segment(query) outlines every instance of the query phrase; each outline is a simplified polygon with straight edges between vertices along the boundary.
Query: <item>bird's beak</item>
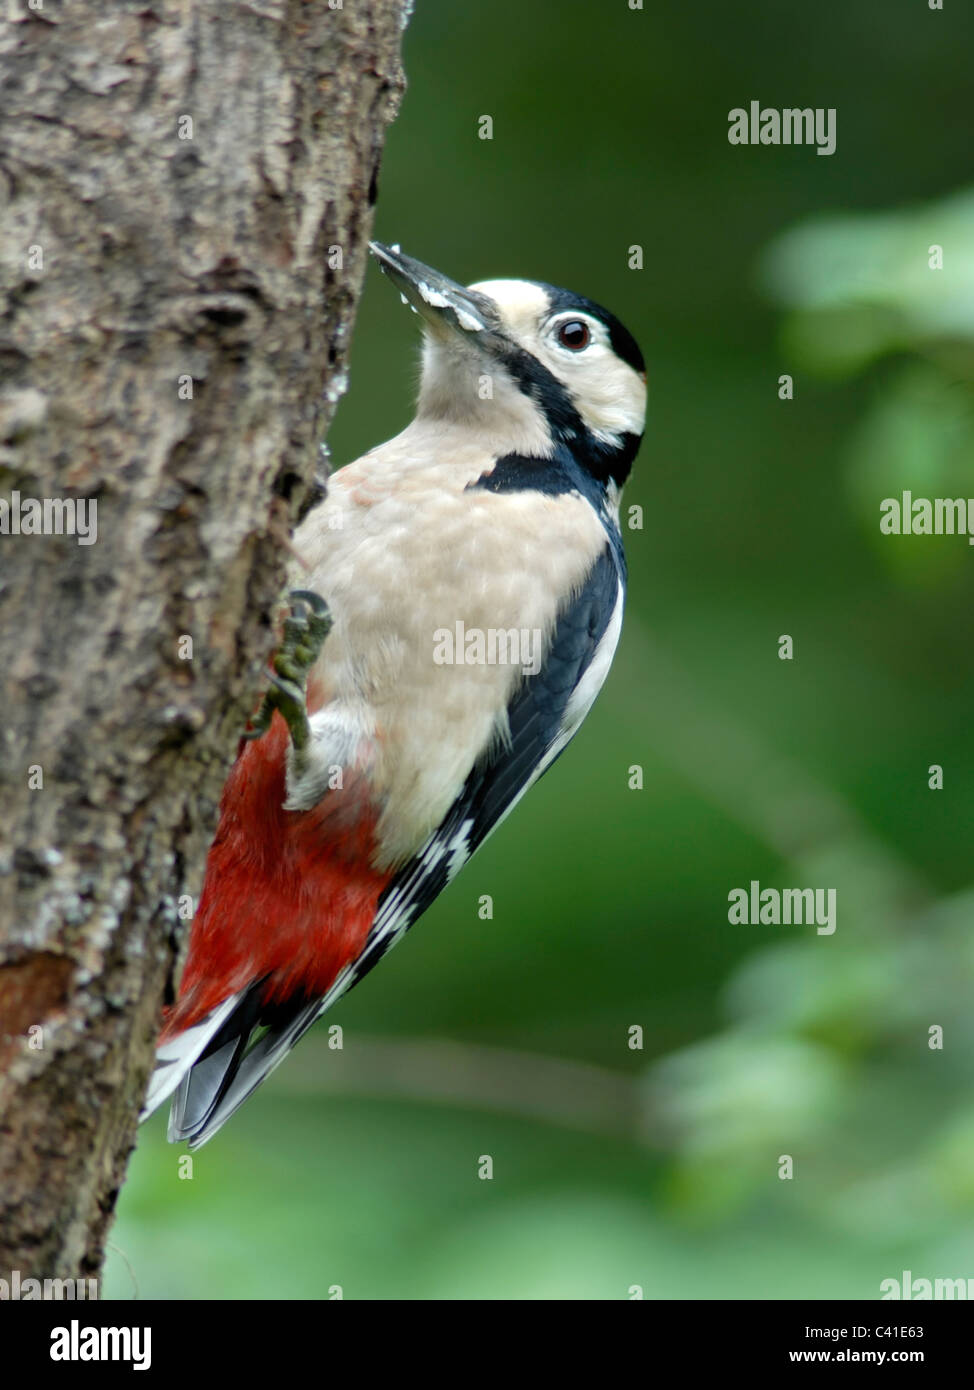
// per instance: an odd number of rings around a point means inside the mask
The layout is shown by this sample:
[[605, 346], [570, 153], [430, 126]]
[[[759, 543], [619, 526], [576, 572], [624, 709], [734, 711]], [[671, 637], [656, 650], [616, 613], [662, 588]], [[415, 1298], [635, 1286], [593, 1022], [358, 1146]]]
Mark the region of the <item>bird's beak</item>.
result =
[[389, 247], [374, 241], [368, 244], [381, 269], [398, 288], [404, 301], [414, 309], [434, 333], [441, 337], [446, 332], [478, 333], [495, 327], [490, 301], [486, 296], [472, 292], [430, 267], [404, 254], [396, 247]]

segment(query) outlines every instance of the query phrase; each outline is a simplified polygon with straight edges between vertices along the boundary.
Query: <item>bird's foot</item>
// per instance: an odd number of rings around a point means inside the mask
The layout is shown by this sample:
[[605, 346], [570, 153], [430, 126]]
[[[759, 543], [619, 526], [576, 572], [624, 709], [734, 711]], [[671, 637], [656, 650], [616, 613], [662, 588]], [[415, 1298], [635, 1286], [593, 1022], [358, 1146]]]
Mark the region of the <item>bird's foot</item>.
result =
[[292, 590], [289, 595], [292, 610], [284, 623], [281, 643], [275, 655], [269, 675], [271, 684], [252, 723], [244, 738], [250, 740], [259, 738], [269, 729], [274, 711], [279, 711], [286, 722], [295, 752], [301, 756], [309, 746], [311, 734], [307, 713], [307, 678], [333, 625], [327, 605], [321, 596], [309, 590]]

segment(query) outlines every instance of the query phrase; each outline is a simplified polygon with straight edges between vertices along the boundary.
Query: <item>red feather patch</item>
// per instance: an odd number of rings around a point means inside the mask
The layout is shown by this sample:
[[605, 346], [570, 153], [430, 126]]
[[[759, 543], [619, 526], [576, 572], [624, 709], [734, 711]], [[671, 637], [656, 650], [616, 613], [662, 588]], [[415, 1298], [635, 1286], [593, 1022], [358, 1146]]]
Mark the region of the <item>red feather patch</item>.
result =
[[286, 811], [285, 759], [289, 731], [278, 713], [263, 738], [244, 744], [222, 794], [218, 831], [209, 852], [202, 895], [191, 933], [189, 952], [177, 1002], [167, 1014], [161, 1040], [166, 1041], [205, 1016], [216, 1005], [257, 978], [269, 976], [264, 1000], [280, 1001], [299, 990], [312, 997], [324, 994], [342, 968], [361, 954], [375, 915], [378, 899], [393, 874], [371, 867], [377, 811], [369, 798], [366, 777], [344, 768], [344, 788], [327, 791], [318, 805], [307, 811]]

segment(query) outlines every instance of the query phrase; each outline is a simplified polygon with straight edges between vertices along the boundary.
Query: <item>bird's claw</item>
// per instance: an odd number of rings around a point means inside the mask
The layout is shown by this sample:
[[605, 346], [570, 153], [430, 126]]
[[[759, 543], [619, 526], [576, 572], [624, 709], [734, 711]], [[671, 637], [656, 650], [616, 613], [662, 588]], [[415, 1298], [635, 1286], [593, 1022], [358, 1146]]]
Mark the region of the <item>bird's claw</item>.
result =
[[243, 736], [248, 740], [258, 739], [269, 729], [275, 710], [281, 713], [288, 727], [293, 747], [299, 755], [306, 749], [310, 741], [310, 729], [307, 713], [307, 679], [332, 625], [326, 601], [311, 590], [293, 590], [290, 594], [291, 611], [283, 625], [282, 638], [269, 673], [270, 687], [265, 694], [251, 727]]

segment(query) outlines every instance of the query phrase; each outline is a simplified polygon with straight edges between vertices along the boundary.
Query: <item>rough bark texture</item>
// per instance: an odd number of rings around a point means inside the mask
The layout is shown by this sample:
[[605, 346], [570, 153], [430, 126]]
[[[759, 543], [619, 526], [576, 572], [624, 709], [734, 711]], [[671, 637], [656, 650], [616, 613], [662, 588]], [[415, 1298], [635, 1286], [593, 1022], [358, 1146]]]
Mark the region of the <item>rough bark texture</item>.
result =
[[135, 1131], [163, 995], [172, 982], [181, 895], [197, 896], [219, 793], [270, 652], [291, 523], [312, 489], [320, 442], [341, 389], [385, 129], [399, 102], [402, 0], [133, 0], [21, 0], [0, 27], [0, 503], [60, 498], [97, 501], [97, 537], [0, 533], [0, 678], [4, 681], [0, 797], [0, 1278], [95, 1274]]

